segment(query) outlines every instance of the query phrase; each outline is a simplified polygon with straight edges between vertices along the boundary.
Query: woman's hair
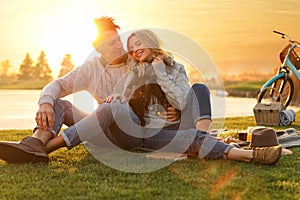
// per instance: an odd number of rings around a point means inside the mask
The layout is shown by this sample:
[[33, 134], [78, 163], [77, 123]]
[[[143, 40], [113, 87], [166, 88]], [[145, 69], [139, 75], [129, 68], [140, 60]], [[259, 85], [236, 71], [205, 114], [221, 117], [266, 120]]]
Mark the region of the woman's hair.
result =
[[[128, 43], [131, 37], [136, 36], [139, 38], [144, 45], [144, 48], [148, 48], [151, 49], [153, 59], [158, 56], [160, 55], [164, 61], [166, 65], [171, 66], [172, 66], [172, 58], [171, 54], [162, 49], [163, 42], [161, 40], [155, 33], [148, 29], [142, 29], [136, 31], [131, 34], [130, 35], [127, 40], [127, 48], [129, 51], [129, 43]], [[137, 64], [137, 61], [133, 58], [131, 54], [129, 52], [130, 59], [129, 64], [130, 68], [136, 64]]]

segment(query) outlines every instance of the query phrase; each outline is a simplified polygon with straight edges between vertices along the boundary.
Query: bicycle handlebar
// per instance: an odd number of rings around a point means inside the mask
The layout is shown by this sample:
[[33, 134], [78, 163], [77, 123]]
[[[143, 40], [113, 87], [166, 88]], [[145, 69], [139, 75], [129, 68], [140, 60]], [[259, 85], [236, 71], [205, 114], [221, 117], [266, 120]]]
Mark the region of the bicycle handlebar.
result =
[[285, 37], [288, 37], [290, 44], [293, 44], [294, 43], [289, 35], [288, 35], [284, 33], [282, 33], [278, 31], [273, 30], [274, 33], [281, 35], [281, 36], [284, 40]]
[[279, 34], [283, 36], [285, 36], [285, 34], [274, 30], [273, 32], [277, 34]]

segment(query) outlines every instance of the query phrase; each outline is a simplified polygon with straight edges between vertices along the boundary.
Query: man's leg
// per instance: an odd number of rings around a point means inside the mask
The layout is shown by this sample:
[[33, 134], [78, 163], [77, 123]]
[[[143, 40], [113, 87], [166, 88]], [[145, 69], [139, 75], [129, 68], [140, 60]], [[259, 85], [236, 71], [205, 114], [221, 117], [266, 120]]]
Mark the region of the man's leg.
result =
[[202, 131], [207, 132], [209, 132], [211, 123], [211, 109], [210, 94], [209, 90], [206, 85], [202, 84], [194, 84], [190, 90], [188, 95], [187, 98], [187, 104], [186, 108], [182, 111], [181, 116], [181, 121], [180, 128], [181, 130], [185, 130], [191, 128], [195, 128]]
[[[63, 114], [58, 114], [58, 116], [60, 120], [56, 121], [55, 125], [54, 126], [55, 133], [57, 133], [60, 131], [61, 127], [63, 124], [68, 126], [69, 127], [73, 125], [79, 121], [87, 116], [87, 114], [78, 109], [70, 103], [67, 101], [61, 100], [59, 101], [60, 103], [58, 111], [59, 110], [63, 110]], [[66, 147], [66, 143], [61, 135], [59, 135], [55, 137], [51, 137], [49, 136], [53, 136], [50, 131], [44, 131], [40, 129], [38, 129], [34, 132], [33, 137], [36, 137], [42, 141], [45, 145], [46, 151], [48, 154], [60, 148], [65, 147]], [[56, 135], [58, 134], [53, 134]]]
[[[107, 147], [111, 147], [117, 145], [122, 148], [127, 149], [139, 146], [142, 142], [142, 140], [138, 117], [135, 115], [127, 104], [123, 104], [118, 100], [110, 103], [106, 103], [98, 107], [96, 111], [89, 115], [85, 118], [62, 132], [61, 135], [68, 149], [72, 149], [75, 145], [76, 146], [82, 142], [87, 142], [92, 144], [95, 146]], [[141, 136], [136, 138], [129, 134], [139, 134], [136, 136]]]
[[55, 103], [54, 106], [55, 115], [56, 119], [53, 130], [42, 130], [37, 127], [34, 130], [32, 136], [28, 136], [22, 139], [19, 143], [13, 142], [0, 142], [0, 158], [10, 163], [17, 163], [40, 162], [49, 162], [48, 151], [45, 147], [45, 144], [55, 136], [58, 134], [63, 124], [70, 125], [87, 115], [72, 106], [72, 104], [66, 101], [58, 99]]

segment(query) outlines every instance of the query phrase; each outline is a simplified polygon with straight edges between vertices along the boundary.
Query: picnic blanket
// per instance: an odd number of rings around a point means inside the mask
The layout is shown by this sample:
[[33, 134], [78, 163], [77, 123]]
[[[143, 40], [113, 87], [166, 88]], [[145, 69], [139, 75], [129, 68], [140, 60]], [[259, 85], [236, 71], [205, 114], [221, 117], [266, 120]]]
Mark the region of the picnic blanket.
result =
[[[287, 148], [298, 147], [300, 146], [300, 132], [293, 128], [289, 128], [287, 129], [281, 130], [277, 130], [276, 133], [278, 141], [278, 143], [282, 145], [283, 148]], [[226, 129], [215, 129], [210, 132], [210, 135], [217, 137], [221, 131], [222, 132], [226, 131]], [[248, 146], [249, 144], [249, 142], [240, 141], [238, 144], [241, 146]]]
[[293, 131], [284, 131], [282, 134], [282, 131], [276, 131], [278, 141], [282, 146], [282, 147], [286, 148], [299, 147], [300, 145], [300, 132], [299, 132], [295, 130]]

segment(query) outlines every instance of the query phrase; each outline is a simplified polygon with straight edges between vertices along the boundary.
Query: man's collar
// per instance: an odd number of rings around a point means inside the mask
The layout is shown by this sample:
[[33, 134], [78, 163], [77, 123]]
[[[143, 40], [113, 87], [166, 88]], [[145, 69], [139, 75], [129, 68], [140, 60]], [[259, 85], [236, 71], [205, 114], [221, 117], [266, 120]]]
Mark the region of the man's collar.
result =
[[122, 64], [126, 65], [125, 64], [127, 63], [128, 55], [126, 52], [125, 54], [124, 54], [113, 61], [114, 62], [108, 63], [101, 55], [101, 63], [105, 66], [107, 67], [110, 66], [114, 65], [118, 66]]

